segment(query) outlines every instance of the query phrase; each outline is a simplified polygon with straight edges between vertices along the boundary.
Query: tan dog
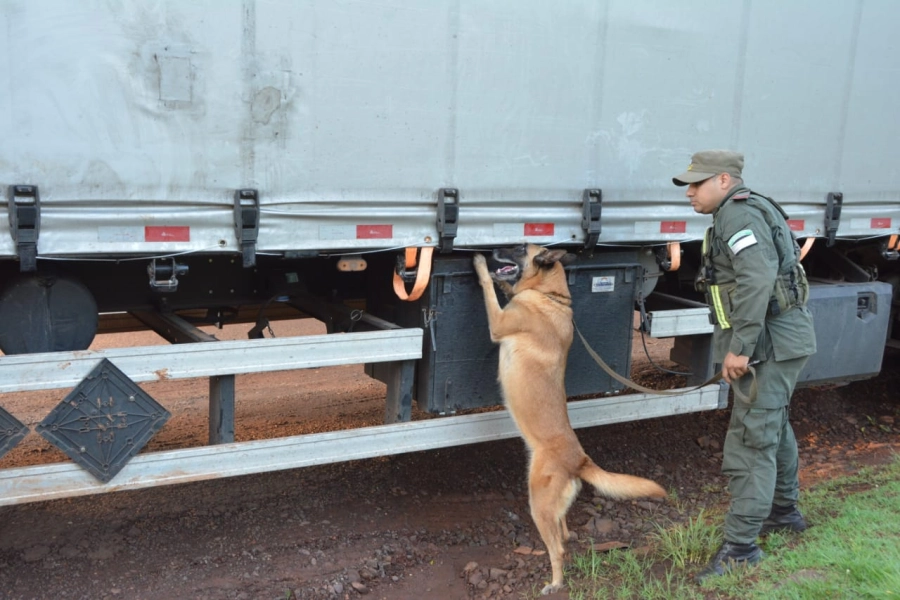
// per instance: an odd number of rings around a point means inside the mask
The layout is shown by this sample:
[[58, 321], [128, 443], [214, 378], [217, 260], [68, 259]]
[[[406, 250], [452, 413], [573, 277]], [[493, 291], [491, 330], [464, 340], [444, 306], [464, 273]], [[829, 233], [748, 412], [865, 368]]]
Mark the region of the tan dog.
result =
[[[552, 581], [542, 589], [543, 594], [553, 593], [563, 587], [564, 543], [571, 538], [566, 523], [566, 513], [580, 490], [582, 479], [593, 485], [600, 494], [615, 499], [665, 496], [664, 489], [652, 481], [634, 476], [606, 472], [594, 463], [585, 453], [570, 424], [564, 383], [567, 355], [573, 339], [571, 299], [562, 262], [574, 257], [563, 250], [550, 250], [530, 244], [494, 251], [493, 259], [504, 266], [491, 273], [483, 255], [474, 256], [475, 271], [483, 289], [491, 339], [500, 344], [499, 363], [499, 378], [505, 403], [523, 437], [530, 452], [529, 490], [531, 514], [549, 553], [552, 567]], [[494, 287], [495, 281], [510, 298], [508, 304], [501, 309]]]

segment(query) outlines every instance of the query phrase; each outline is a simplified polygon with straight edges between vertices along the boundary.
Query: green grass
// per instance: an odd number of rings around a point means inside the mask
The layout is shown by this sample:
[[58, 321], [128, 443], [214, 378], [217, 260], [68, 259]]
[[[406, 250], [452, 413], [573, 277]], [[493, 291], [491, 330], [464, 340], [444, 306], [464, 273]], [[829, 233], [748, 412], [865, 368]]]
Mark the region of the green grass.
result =
[[738, 571], [705, 583], [702, 587], [693, 582], [693, 576], [709, 559], [721, 542], [721, 515], [702, 511], [682, 523], [661, 525], [649, 541], [649, 551], [619, 550], [603, 553], [592, 550], [574, 555], [567, 573], [567, 583], [571, 600], [590, 600], [604, 598], [631, 600], [757, 599], [761, 600], [880, 599], [900, 599], [900, 459], [899, 455], [888, 465], [862, 470], [856, 475], [823, 483], [802, 494], [801, 508], [812, 527], [802, 534], [771, 534], [760, 542], [767, 556], [757, 568]]

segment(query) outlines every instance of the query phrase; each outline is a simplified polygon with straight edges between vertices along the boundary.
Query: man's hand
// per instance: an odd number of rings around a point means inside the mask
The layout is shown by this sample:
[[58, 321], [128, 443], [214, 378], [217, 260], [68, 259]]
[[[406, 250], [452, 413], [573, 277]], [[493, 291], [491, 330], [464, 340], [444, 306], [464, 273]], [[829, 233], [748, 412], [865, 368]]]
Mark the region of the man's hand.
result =
[[727, 383], [732, 384], [735, 380], [739, 379], [748, 372], [749, 356], [739, 356], [730, 352], [725, 356], [722, 368], [723, 378]]

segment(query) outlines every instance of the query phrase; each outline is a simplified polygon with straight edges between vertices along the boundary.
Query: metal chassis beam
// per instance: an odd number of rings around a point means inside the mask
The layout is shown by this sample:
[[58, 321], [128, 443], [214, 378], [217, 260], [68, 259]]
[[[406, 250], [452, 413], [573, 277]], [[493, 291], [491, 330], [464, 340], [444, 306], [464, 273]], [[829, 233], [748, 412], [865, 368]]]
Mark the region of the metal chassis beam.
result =
[[132, 311], [130, 314], [169, 342], [175, 344], [201, 342], [214, 342], [218, 341], [216, 337], [206, 333], [183, 318], [173, 313], [163, 313], [151, 311]]
[[[510, 438], [519, 435], [506, 410], [494, 412], [432, 419], [340, 431], [143, 454], [137, 456], [125, 466], [112, 482], [102, 484], [75, 464], [65, 463], [5, 470], [0, 471], [0, 506], [109, 492], [129, 490], [310, 466]], [[643, 394], [616, 396], [569, 402], [569, 414], [573, 427], [578, 428], [721, 408], [727, 399], [727, 385], [711, 385], [679, 396], [666, 396]]]
[[[235, 441], [234, 435], [235, 425], [234, 421], [235, 411], [235, 374], [228, 375], [210, 376], [209, 381], [209, 444], [231, 443]], [[172, 313], [164, 313], [149, 311], [132, 311], [132, 315], [172, 344], [203, 342], [219, 342], [215, 336], [208, 334], [185, 319]]]

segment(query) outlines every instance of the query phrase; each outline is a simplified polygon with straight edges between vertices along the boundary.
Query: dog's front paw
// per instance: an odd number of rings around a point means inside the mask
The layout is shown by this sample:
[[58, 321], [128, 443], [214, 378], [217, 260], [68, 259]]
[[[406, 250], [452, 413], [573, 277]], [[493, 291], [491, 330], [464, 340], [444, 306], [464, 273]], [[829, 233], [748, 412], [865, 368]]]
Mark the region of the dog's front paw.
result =
[[490, 274], [488, 270], [485, 257], [481, 254], [476, 253], [473, 257], [473, 263], [475, 271], [479, 279], [482, 283], [491, 282]]

